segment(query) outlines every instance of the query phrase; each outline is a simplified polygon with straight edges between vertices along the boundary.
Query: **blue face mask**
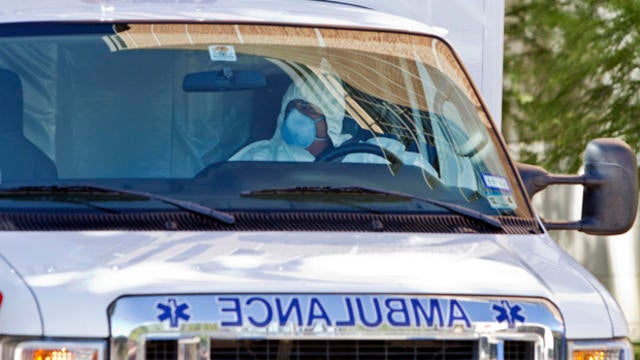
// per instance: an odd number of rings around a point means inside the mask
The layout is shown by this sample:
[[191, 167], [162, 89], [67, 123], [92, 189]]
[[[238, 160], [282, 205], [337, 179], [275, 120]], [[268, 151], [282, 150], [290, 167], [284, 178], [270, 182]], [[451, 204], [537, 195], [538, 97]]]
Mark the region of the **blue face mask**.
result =
[[290, 145], [306, 148], [310, 146], [315, 140], [329, 140], [326, 138], [320, 138], [316, 137], [316, 122], [325, 118], [320, 116], [316, 121], [308, 116], [303, 114], [294, 108], [290, 112], [285, 118], [281, 130], [281, 134], [285, 142]]

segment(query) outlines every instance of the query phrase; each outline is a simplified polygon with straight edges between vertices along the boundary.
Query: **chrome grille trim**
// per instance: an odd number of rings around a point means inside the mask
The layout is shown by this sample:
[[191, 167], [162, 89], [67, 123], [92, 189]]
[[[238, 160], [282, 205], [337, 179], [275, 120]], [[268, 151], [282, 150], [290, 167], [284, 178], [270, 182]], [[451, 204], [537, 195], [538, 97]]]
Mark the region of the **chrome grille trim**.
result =
[[[337, 346], [341, 344], [402, 344], [403, 348], [410, 344], [439, 342], [444, 345], [465, 342], [475, 344], [473, 356], [467, 360], [561, 360], [564, 326], [556, 307], [542, 299], [396, 295], [319, 295], [257, 294], [253, 295], [213, 295], [141, 296], [120, 298], [110, 309], [111, 337], [111, 360], [368, 360], [356, 353], [331, 355], [331, 350], [316, 356], [291, 357], [289, 351], [279, 351], [275, 344], [313, 342]], [[216, 356], [211, 345], [212, 340], [229, 345], [251, 340], [254, 344], [272, 344], [264, 350], [270, 355], [275, 351], [275, 356], [245, 357]], [[275, 314], [275, 308], [279, 311], [293, 303], [292, 298], [299, 300], [300, 304], [315, 304], [316, 308], [296, 310], [303, 313], [282, 324], [282, 312]], [[466, 360], [470, 356], [430, 359], [404, 356], [368, 357], [374, 360]], [[365, 313], [351, 313], [354, 304], [361, 308], [378, 303], [388, 307], [382, 315], [370, 311]], [[183, 311], [184, 322], [165, 316], [170, 306], [173, 316]], [[268, 314], [269, 301], [280, 308], [273, 307], [274, 314]], [[422, 304], [424, 312], [418, 313], [415, 304]], [[215, 310], [216, 299], [220, 299], [222, 306]], [[504, 319], [505, 313], [509, 313], [509, 323]], [[366, 321], [352, 320], [363, 316]], [[375, 317], [384, 319], [373, 324]], [[248, 304], [247, 308], [239, 309], [241, 304]]]
[[194, 337], [189, 338], [183, 338], [179, 339], [177, 343], [178, 355], [177, 360], [201, 360], [200, 356], [204, 359], [209, 359], [210, 357], [208, 350], [207, 343], [206, 345], [207, 339], [206, 338]]
[[498, 337], [502, 335], [488, 336], [482, 336], [479, 341], [480, 345], [479, 360], [545, 360], [559, 359], [561, 355], [559, 351], [555, 353], [551, 352], [547, 353], [551, 356], [545, 356], [545, 352], [541, 350], [545, 347], [544, 339], [540, 336], [536, 334], [531, 334], [524, 333], [516, 335], [509, 334], [503, 337]]

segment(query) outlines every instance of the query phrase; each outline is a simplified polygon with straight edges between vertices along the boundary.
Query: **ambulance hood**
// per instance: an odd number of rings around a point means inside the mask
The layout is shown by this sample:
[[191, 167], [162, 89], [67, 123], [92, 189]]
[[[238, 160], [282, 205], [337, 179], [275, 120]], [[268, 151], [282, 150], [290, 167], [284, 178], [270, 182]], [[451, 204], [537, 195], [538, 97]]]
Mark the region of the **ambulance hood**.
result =
[[[27, 333], [31, 335], [109, 337], [108, 307], [120, 297], [137, 295], [224, 294], [321, 294], [325, 293], [471, 296], [476, 295], [545, 298], [558, 307], [566, 324], [568, 338], [601, 338], [624, 335], [626, 330], [624, 320], [613, 300], [592, 276], [559, 248], [547, 235], [427, 234], [323, 232], [232, 232], [202, 233], [180, 232], [47, 232], [37, 233], [17, 232], [0, 234], [0, 289], [4, 299], [0, 309], [0, 333]], [[41, 319], [41, 334], [28, 319], [36, 317], [39, 311]]]

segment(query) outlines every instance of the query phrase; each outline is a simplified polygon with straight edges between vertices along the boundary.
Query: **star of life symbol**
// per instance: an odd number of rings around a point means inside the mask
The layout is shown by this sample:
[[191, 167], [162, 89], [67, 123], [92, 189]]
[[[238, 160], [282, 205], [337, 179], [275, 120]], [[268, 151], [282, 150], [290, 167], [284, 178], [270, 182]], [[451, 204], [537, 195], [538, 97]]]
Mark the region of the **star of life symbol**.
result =
[[190, 319], [190, 315], [184, 312], [189, 309], [188, 303], [182, 303], [178, 304], [175, 298], [168, 298], [166, 304], [160, 303], [157, 304], [156, 308], [162, 311], [157, 317], [160, 322], [169, 321], [172, 328], [178, 327], [179, 321], [182, 320], [186, 322]]
[[527, 319], [520, 312], [522, 311], [522, 307], [516, 304], [512, 306], [509, 301], [503, 300], [501, 302], [502, 305], [494, 304], [491, 309], [497, 312], [495, 320], [500, 323], [507, 321], [509, 328], [514, 328], [517, 321], [524, 323]]

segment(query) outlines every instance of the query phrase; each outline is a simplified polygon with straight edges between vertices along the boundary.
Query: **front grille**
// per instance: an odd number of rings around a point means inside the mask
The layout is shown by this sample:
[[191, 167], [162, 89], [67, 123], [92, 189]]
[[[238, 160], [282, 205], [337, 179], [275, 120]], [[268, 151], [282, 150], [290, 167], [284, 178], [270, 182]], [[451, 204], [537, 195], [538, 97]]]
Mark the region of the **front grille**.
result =
[[[356, 341], [330, 340], [212, 340], [210, 348], [210, 360], [474, 360], [478, 359], [478, 351], [477, 342], [471, 341], [451, 341], [447, 340], [439, 341], [384, 341], [362, 340]], [[145, 360], [178, 360], [178, 344], [176, 340], [157, 340], [145, 342]], [[522, 341], [504, 341], [504, 360], [534, 360], [534, 343]]]
[[258, 341], [252, 340], [214, 340], [211, 344], [211, 360], [470, 360], [476, 358], [477, 347], [475, 342], [469, 341], [374, 341], [366, 340], [356, 341], [334, 340], [262, 340]]
[[534, 348], [533, 343], [529, 342], [521, 341], [507, 341], [504, 345], [504, 358], [511, 360], [532, 360], [534, 357]]
[[[559, 314], [547, 301], [525, 298], [483, 298], [465, 297], [455, 298], [439, 295], [303, 294], [199, 294], [128, 296], [120, 298], [110, 309], [113, 336], [110, 341], [110, 360], [554, 360], [563, 356], [564, 327]], [[512, 327], [499, 323], [496, 310], [518, 309], [507, 319], [513, 323], [517, 314], [528, 321], [519, 321]], [[152, 309], [171, 307], [171, 316], [179, 317], [179, 327], [173, 327]], [[401, 323], [398, 316], [402, 311], [409, 324]], [[187, 313], [177, 312], [178, 307], [187, 308]], [[461, 318], [469, 322], [466, 327], [462, 327]], [[309, 319], [310, 325], [298, 324]], [[265, 324], [258, 322], [264, 319], [272, 322]]]
[[178, 342], [175, 340], [157, 340], [153, 341], [147, 341], [145, 344], [145, 355], [146, 359], [153, 360], [177, 360], [178, 356]]
[[[449, 340], [437, 341], [420, 341], [348, 340], [216, 340], [212, 340], [210, 348], [210, 360], [217, 360], [474, 360], [478, 359], [478, 346], [476, 341], [453, 341]], [[178, 356], [178, 344], [176, 340], [157, 340], [145, 342], [145, 360], [176, 360]], [[534, 343], [522, 341], [504, 341], [504, 360], [534, 360]]]

